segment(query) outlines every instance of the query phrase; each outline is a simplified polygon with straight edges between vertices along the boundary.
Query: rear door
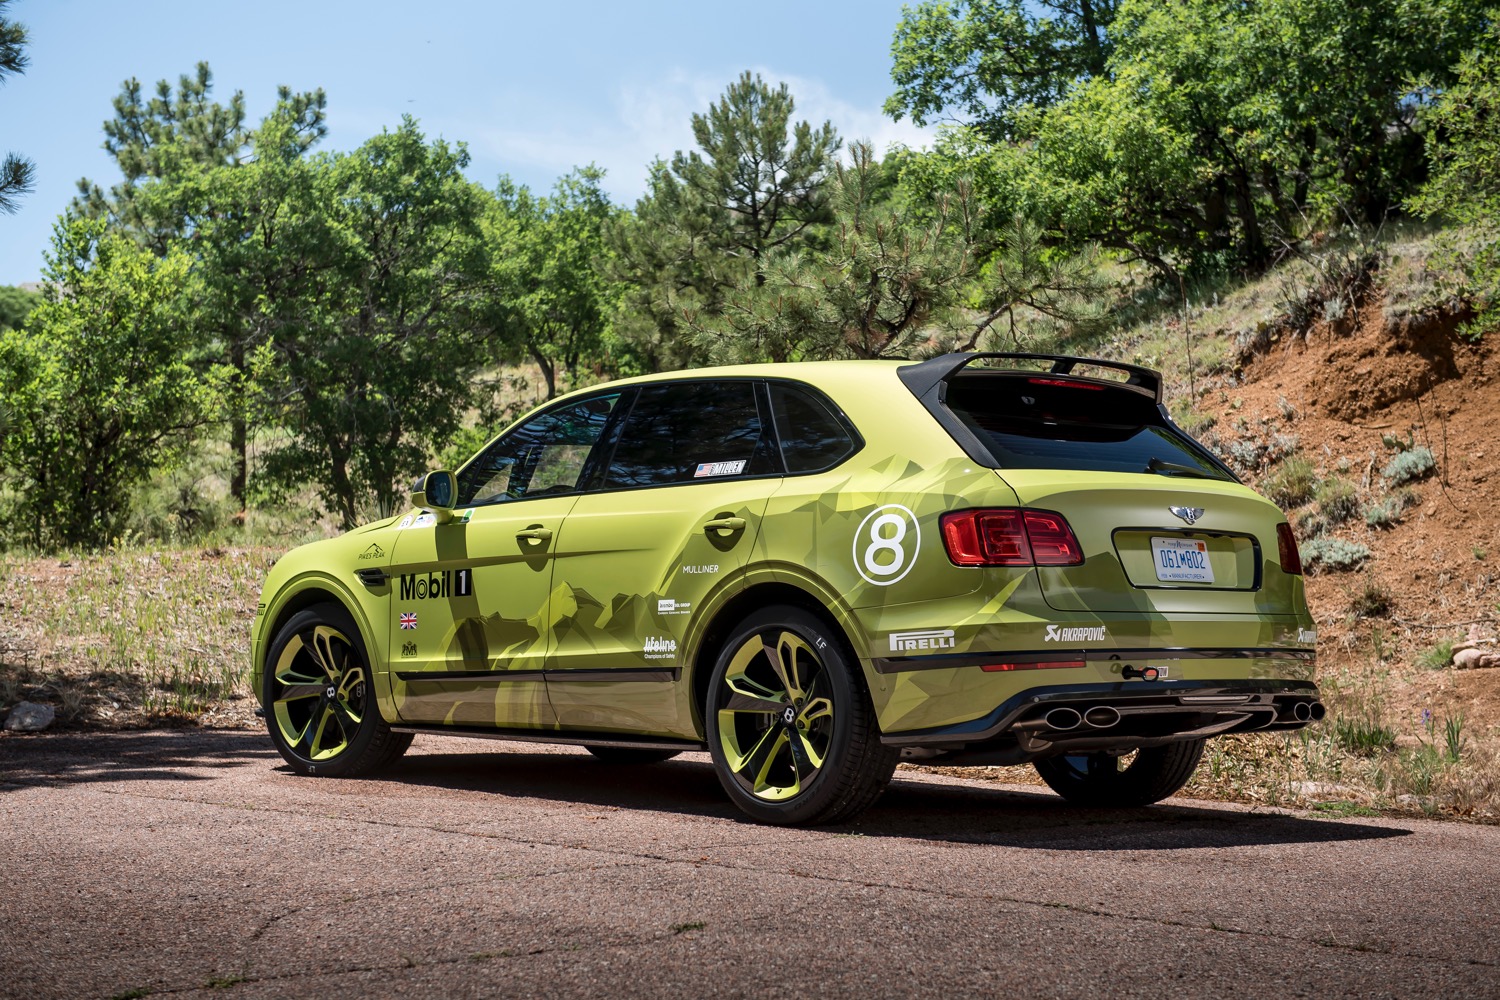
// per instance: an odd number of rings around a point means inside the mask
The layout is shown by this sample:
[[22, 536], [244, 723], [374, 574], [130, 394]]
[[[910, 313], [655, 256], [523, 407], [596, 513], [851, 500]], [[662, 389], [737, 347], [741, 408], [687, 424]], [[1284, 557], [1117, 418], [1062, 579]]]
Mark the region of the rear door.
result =
[[561, 726], [581, 729], [679, 735], [692, 733], [692, 720], [674, 682], [681, 677], [680, 647], [693, 612], [721, 588], [732, 587], [754, 548], [767, 500], [780, 484], [781, 468], [761, 385], [754, 380], [678, 380], [642, 386], [625, 421], [599, 489], [584, 494], [571, 511], [557, 544], [553, 611], [555, 643], [547, 676], [550, 696]]

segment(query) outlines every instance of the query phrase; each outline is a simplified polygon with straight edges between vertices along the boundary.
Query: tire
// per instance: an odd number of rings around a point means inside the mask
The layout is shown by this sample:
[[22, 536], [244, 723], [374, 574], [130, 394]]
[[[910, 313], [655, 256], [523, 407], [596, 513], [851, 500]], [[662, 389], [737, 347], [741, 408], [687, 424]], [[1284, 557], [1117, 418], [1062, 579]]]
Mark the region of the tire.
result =
[[705, 715], [708, 744], [718, 778], [732, 801], [753, 819], [772, 824], [830, 824], [849, 819], [872, 804], [889, 784], [900, 752], [882, 744], [862, 677], [840, 634], [821, 619], [795, 606], [771, 606], [751, 615], [734, 630], [720, 651], [709, 684]]
[[585, 747], [595, 758], [604, 763], [614, 765], [644, 765], [662, 762], [678, 756], [681, 751], [673, 750], [657, 750], [642, 748], [603, 746], [590, 746]]
[[343, 607], [332, 603], [313, 606], [294, 614], [277, 633], [270, 646], [266, 664], [263, 696], [268, 730], [278, 752], [300, 775], [342, 777], [370, 774], [390, 764], [408, 749], [413, 736], [392, 732], [379, 713], [368, 655], [354, 620]]
[[1121, 768], [1121, 757], [1101, 753], [1047, 758], [1035, 762], [1034, 767], [1048, 785], [1071, 804], [1088, 807], [1132, 807], [1155, 803], [1172, 795], [1186, 784], [1200, 760], [1205, 740], [1189, 740], [1138, 750], [1131, 761]]

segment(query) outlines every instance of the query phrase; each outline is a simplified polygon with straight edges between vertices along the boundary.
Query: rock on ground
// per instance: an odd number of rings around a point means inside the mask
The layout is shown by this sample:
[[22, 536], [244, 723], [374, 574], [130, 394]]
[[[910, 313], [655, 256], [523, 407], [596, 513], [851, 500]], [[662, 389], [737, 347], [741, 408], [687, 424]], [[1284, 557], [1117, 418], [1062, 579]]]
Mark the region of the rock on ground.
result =
[[35, 732], [43, 730], [52, 724], [55, 719], [55, 710], [49, 705], [30, 702], [21, 702], [10, 710], [5, 719], [4, 730], [16, 732]]

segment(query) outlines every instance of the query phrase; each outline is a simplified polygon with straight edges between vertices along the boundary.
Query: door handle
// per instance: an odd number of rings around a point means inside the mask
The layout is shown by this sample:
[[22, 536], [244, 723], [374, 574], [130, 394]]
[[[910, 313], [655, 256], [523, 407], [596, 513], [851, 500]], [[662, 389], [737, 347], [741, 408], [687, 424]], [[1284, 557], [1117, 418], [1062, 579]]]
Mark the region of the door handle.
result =
[[738, 517], [722, 517], [706, 521], [703, 527], [707, 531], [742, 531], [746, 526], [745, 519]]
[[516, 533], [516, 538], [520, 540], [543, 542], [550, 540], [553, 534], [551, 529], [543, 527], [536, 527], [521, 530]]

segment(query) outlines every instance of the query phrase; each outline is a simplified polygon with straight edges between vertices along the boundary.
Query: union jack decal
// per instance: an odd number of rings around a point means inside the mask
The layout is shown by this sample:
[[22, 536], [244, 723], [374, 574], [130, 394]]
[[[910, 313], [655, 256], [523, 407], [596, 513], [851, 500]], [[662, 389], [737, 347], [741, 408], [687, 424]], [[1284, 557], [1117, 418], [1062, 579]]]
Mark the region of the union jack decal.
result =
[[413, 630], [417, 628], [417, 615], [414, 613], [400, 613], [399, 618], [399, 628], [405, 630]]

